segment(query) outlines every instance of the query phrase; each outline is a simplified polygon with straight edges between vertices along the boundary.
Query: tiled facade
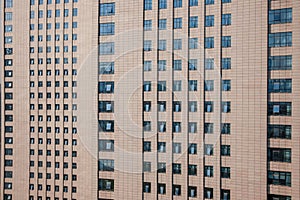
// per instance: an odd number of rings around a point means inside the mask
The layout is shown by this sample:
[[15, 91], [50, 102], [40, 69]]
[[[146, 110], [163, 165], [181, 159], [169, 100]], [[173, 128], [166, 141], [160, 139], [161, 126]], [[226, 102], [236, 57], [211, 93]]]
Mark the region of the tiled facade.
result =
[[300, 149], [298, 133], [300, 129], [300, 88], [300, 68], [300, 27], [300, 2], [291, 0], [118, 0], [28, 0], [24, 1], [4, 0], [1, 4], [1, 78], [1, 126], [0, 199], [9, 200], [28, 199], [32, 200], [131, 199], [209, 199], [234, 200], [245, 199], [292, 200], [300, 199]]

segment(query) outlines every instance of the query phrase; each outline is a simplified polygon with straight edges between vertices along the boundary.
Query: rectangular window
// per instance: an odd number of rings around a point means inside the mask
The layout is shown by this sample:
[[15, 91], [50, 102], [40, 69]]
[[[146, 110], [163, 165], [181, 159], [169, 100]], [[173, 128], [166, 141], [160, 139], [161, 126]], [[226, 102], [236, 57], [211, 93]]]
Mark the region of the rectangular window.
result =
[[204, 126], [204, 133], [207, 134], [212, 134], [214, 131], [214, 124], [212, 123], [205, 123]]
[[12, 32], [13, 26], [11, 25], [5, 25], [5, 29], [4, 27], [5, 31], [6, 32]]
[[206, 27], [210, 27], [214, 26], [214, 15], [208, 15], [210, 16], [205, 16], [205, 25]]
[[205, 153], [204, 151], [205, 155], [211, 156], [212, 154], [213, 156], [213, 150], [214, 148], [212, 144], [205, 144], [204, 149]]
[[268, 171], [268, 184], [274, 185], [278, 185], [287, 186], [291, 187], [291, 173], [289, 172], [272, 171], [271, 171]]
[[222, 25], [225, 26], [231, 25], [231, 14], [222, 14]]
[[198, 16], [191, 16], [189, 19], [189, 28], [197, 28], [198, 26]]
[[222, 111], [223, 113], [227, 113], [231, 112], [231, 102], [222, 102], [222, 106], [221, 104], [222, 108]]
[[206, 58], [205, 61], [205, 70], [213, 70], [214, 68], [214, 58]]
[[278, 162], [284, 162], [291, 163], [291, 149], [275, 148], [268, 148], [268, 159], [269, 161]]
[[173, 185], [172, 191], [174, 196], [180, 196], [181, 194], [181, 186], [179, 185]]
[[292, 114], [292, 103], [290, 102], [269, 102], [268, 105], [268, 115], [273, 116], [291, 116]]
[[114, 150], [114, 140], [99, 140], [99, 151], [104, 151], [113, 152]]
[[198, 47], [198, 38], [189, 38], [189, 49], [197, 49]]
[[105, 43], [100, 43], [99, 49], [100, 55], [110, 55], [114, 54], [114, 42], [107, 42]]
[[230, 91], [231, 89], [231, 80], [222, 80], [222, 91]]
[[172, 28], [177, 29], [181, 29], [182, 27], [182, 18], [174, 18], [174, 22], [173, 25], [174, 27]]
[[152, 61], [144, 61], [144, 71], [151, 71], [152, 69]]
[[283, 9], [270, 10], [269, 13], [269, 24], [274, 24], [287, 23], [291, 23], [292, 21], [292, 8], [285, 8]]
[[99, 65], [99, 74], [114, 74], [114, 62], [100, 62]]
[[159, 23], [158, 26], [159, 30], [166, 30], [167, 26], [167, 19], [159, 19]]
[[159, 0], [159, 9], [166, 9], [167, 7], [167, 0]]
[[166, 60], [159, 60], [158, 63], [158, 71], [166, 71]]
[[226, 48], [231, 47], [231, 36], [222, 36], [222, 43], [221, 41], [222, 45], [222, 48]]
[[100, 159], [99, 162], [99, 170], [102, 171], [114, 171], [114, 160], [104, 159]]
[[270, 56], [268, 62], [268, 69], [271, 70], [291, 70], [292, 68], [292, 55], [287, 55], [283, 56]]
[[157, 169], [158, 173], [166, 173], [166, 163], [160, 163], [162, 162], [158, 163], [158, 171]]
[[198, 60], [196, 59], [189, 59], [188, 66], [189, 70], [197, 70], [197, 66]]
[[152, 51], [152, 41], [150, 40], [145, 40], [144, 43], [144, 51]]
[[158, 142], [157, 147], [157, 151], [160, 153], [165, 153], [166, 151], [166, 142]]
[[181, 112], [181, 101], [173, 101], [173, 112]]
[[144, 31], [148, 31], [152, 30], [152, 20], [144, 20]]
[[115, 13], [115, 3], [102, 3], [104, 4], [100, 4], [100, 16], [105, 16], [114, 15]]
[[207, 177], [213, 177], [214, 174], [213, 171], [214, 173], [213, 166], [205, 166], [204, 169], [204, 176]]
[[197, 176], [197, 165], [188, 165], [188, 175], [193, 176]]
[[182, 89], [182, 82], [179, 80], [174, 80], [173, 83], [173, 90], [176, 91], [181, 91]]
[[151, 81], [144, 81], [143, 87], [143, 91], [146, 92], [150, 92], [151, 90]]
[[12, 21], [12, 12], [5, 12], [4, 20], [7, 21]]
[[197, 80], [190, 80], [188, 81], [189, 91], [197, 91]]
[[189, 144], [188, 150], [189, 154], [193, 154], [191, 155], [197, 154], [197, 144]]
[[221, 167], [221, 178], [230, 178], [230, 168], [228, 167]]
[[181, 174], [181, 164], [179, 164], [173, 163], [172, 170], [174, 175], [175, 174]]
[[114, 93], [114, 82], [99, 82], [99, 93]]
[[173, 132], [176, 133], [180, 133], [181, 131], [181, 122], [173, 122]]
[[143, 151], [146, 152], [151, 152], [151, 142], [145, 141], [143, 143]]
[[112, 101], [99, 101], [98, 107], [98, 111], [104, 113], [102, 112], [106, 113], [109, 113], [114, 112], [114, 102]]
[[224, 156], [230, 156], [230, 145], [221, 145], [221, 155]]
[[213, 112], [214, 108], [213, 110], [214, 104], [213, 106], [213, 101], [205, 101], [204, 104], [204, 111], [207, 112]]
[[110, 120], [99, 120], [99, 131], [102, 132], [114, 132], [114, 121]]
[[173, 49], [176, 50], [181, 50], [182, 48], [182, 40], [180, 39], [174, 39], [173, 44]]
[[98, 184], [99, 190], [104, 191], [114, 191], [114, 180], [110, 179], [99, 179], [99, 186]]
[[272, 124], [268, 125], [268, 138], [272, 138], [287, 139], [291, 139], [292, 132], [292, 128], [291, 125], [281, 125]]
[[13, 0], [5, 0], [5, 3], [4, 1], [5, 8], [12, 8], [13, 6]]
[[214, 0], [205, 0], [205, 5], [210, 5], [214, 4]]
[[229, 123], [223, 123], [221, 129], [221, 134], [230, 134], [231, 132], [231, 124]]
[[167, 41], [165, 40], [159, 40], [158, 49], [160, 51], [165, 51], [166, 49]]
[[100, 36], [113, 35], [115, 34], [115, 23], [101, 23], [100, 26], [100, 30], [99, 34]]
[[189, 6], [192, 6], [190, 7], [194, 6], [198, 6], [198, 0], [189, 0]]
[[277, 33], [270, 33], [269, 36], [269, 46], [270, 48], [275, 47], [288, 47], [292, 46], [292, 32], [279, 32]]
[[143, 129], [146, 133], [147, 132], [151, 131], [151, 121], [144, 121], [143, 124]]
[[214, 48], [214, 37], [206, 37], [205, 40], [205, 48]]
[[269, 79], [268, 84], [268, 92], [271, 93], [291, 93], [292, 91], [292, 79]]
[[178, 8], [182, 7], [182, 0], [174, 0], [173, 4], [174, 6], [174, 8]]
[[159, 122], [158, 123], [158, 132], [166, 132], [166, 122], [161, 121]]
[[222, 69], [225, 70], [231, 69], [231, 58], [222, 58], [221, 65]]
[[144, 0], [144, 10], [152, 10], [152, 0]]
[[158, 91], [162, 92], [160, 91], [166, 91], [167, 87], [166, 86], [166, 81], [158, 81]]
[[144, 162], [143, 165], [143, 171], [146, 172], [151, 172], [151, 162]]
[[176, 71], [181, 71], [182, 69], [182, 60], [174, 60], [173, 63], [173, 69]]

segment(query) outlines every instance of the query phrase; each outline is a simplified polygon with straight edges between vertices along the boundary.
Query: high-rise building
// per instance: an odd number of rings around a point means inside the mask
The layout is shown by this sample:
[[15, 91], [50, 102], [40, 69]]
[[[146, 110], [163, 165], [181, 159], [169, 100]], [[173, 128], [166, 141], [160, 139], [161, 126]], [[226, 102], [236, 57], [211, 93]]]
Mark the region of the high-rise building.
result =
[[1, 45], [0, 72], [1, 82], [0, 199], [9, 200], [129, 200], [152, 199], [279, 200], [300, 200], [300, 6], [300, 1], [294, 0], [2, 0], [1, 5]]

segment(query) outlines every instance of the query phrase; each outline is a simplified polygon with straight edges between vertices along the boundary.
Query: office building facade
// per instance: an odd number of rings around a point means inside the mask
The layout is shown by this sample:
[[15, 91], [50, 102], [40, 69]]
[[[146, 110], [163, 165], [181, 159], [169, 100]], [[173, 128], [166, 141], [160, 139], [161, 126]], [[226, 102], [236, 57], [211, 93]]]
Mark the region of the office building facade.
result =
[[219, 199], [223, 200], [254, 199], [283, 200], [300, 199], [300, 137], [298, 133], [300, 129], [300, 71], [297, 67], [300, 63], [300, 2], [291, 0], [121, 0], [28, 0], [24, 1], [4, 0], [1, 4], [1, 86], [1, 127], [0, 198], [5, 200], [28, 199], [32, 200], [129, 199]]

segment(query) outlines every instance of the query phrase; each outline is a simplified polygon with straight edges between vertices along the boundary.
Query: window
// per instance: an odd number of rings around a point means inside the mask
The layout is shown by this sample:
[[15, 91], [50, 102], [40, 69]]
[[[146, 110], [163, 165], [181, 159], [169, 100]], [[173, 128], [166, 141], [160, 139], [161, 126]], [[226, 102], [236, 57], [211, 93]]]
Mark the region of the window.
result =
[[173, 22], [174, 29], [181, 29], [182, 27], [182, 18], [174, 18], [174, 24]]
[[12, 40], [12, 36], [8, 36], [4, 37], [4, 43], [7, 44], [11, 44], [13, 39]]
[[114, 102], [112, 101], [99, 101], [99, 106], [98, 104], [99, 110], [100, 113], [105, 113], [114, 112]]
[[231, 89], [231, 80], [222, 80], [222, 91], [230, 91]]
[[273, 200], [292, 200], [292, 197], [291, 196], [277, 195], [269, 194], [268, 197], [268, 199]]
[[144, 152], [151, 152], [151, 142], [145, 141], [144, 140], [143, 147]]
[[182, 0], [174, 0], [173, 4], [174, 6], [174, 8], [178, 8], [182, 7]]
[[158, 191], [158, 194], [164, 195], [162, 194], [166, 194], [166, 184], [158, 183], [157, 189], [158, 189], [157, 193]]
[[151, 162], [144, 162], [143, 165], [143, 171], [146, 172], [151, 172]]
[[214, 91], [214, 81], [212, 80], [205, 80], [204, 86], [204, 90], [207, 91]]
[[190, 80], [188, 81], [189, 87], [189, 91], [197, 91], [197, 80]]
[[198, 16], [191, 16], [189, 19], [189, 28], [197, 28], [198, 26]]
[[292, 55], [287, 55], [285, 56], [270, 56], [269, 58], [268, 65], [268, 69], [271, 70], [288, 70], [292, 69]]
[[166, 132], [166, 122], [160, 121], [158, 123], [158, 132]]
[[268, 138], [272, 138], [287, 139], [291, 139], [292, 129], [291, 125], [279, 125], [271, 124], [269, 125], [268, 126]]
[[188, 151], [188, 153], [193, 155], [197, 154], [197, 144], [191, 143], [193, 144], [189, 144]]
[[269, 79], [268, 84], [268, 92], [271, 93], [291, 93], [292, 91], [292, 79]]
[[150, 112], [151, 110], [151, 102], [149, 101], [145, 101], [143, 106], [144, 112]]
[[99, 73], [102, 74], [114, 74], [114, 62], [100, 62], [99, 65]]
[[214, 173], [213, 166], [205, 166], [204, 169], [204, 176], [207, 177], [213, 177], [213, 173], [214, 175], [213, 171]]
[[190, 7], [194, 6], [198, 6], [198, 0], [189, 0], [189, 6], [192, 6]]
[[205, 5], [209, 5], [214, 4], [214, 0], [205, 0]]
[[208, 15], [210, 16], [205, 16], [205, 25], [206, 27], [210, 27], [214, 26], [214, 15]]
[[269, 13], [269, 24], [274, 24], [287, 23], [291, 23], [292, 21], [292, 8], [285, 8], [283, 9], [270, 10]]
[[152, 61], [144, 61], [144, 71], [151, 71], [152, 67]]
[[212, 123], [205, 123], [204, 126], [204, 133], [207, 134], [212, 134], [214, 131], [214, 124]]
[[231, 14], [222, 14], [222, 25], [225, 26], [231, 25]]
[[182, 69], [182, 60], [174, 60], [173, 63], [173, 69], [176, 71], [181, 71]]
[[99, 140], [99, 151], [104, 151], [113, 152], [114, 150], [114, 141], [112, 140]]
[[159, 23], [158, 26], [159, 30], [165, 30], [167, 26], [167, 19], [159, 19]]
[[292, 46], [292, 32], [279, 32], [277, 33], [270, 33], [269, 36], [269, 47], [288, 47]]
[[172, 168], [173, 174], [181, 174], [181, 164], [179, 164], [173, 163]]
[[188, 66], [189, 70], [197, 70], [197, 67], [198, 63], [197, 65], [198, 60], [196, 59], [189, 59]]
[[158, 173], [166, 173], [166, 163], [163, 163], [159, 162], [158, 165], [158, 171], [157, 169]]
[[144, 43], [144, 51], [152, 51], [152, 41], [150, 40], [145, 40]]
[[268, 115], [283, 116], [291, 116], [292, 112], [292, 104], [289, 102], [269, 102], [268, 105]]
[[173, 91], [177, 91], [177, 92], [181, 91], [181, 81], [179, 81], [175, 80], [174, 82], [173, 80]]
[[143, 91], [146, 92], [150, 92], [151, 90], [151, 82], [149, 81], [144, 81], [143, 87]]
[[214, 58], [206, 58], [205, 61], [205, 70], [210, 70], [214, 69]]
[[226, 70], [231, 69], [231, 58], [222, 58], [221, 62], [221, 66], [223, 70]]
[[146, 133], [147, 132], [151, 131], [151, 121], [144, 121], [143, 124], [143, 129]]
[[221, 129], [221, 134], [230, 134], [231, 132], [231, 124], [229, 123], [223, 123]]
[[213, 199], [213, 188], [204, 188], [204, 198], [209, 199]]
[[114, 171], [114, 160], [106, 159], [100, 159], [99, 162], [99, 170], [102, 171]]
[[115, 23], [101, 23], [100, 26], [100, 36], [113, 35], [115, 34]]
[[158, 101], [158, 111], [161, 112], [165, 112], [166, 110], [166, 101]]
[[231, 112], [231, 102], [222, 102], [222, 106], [221, 104], [222, 108], [222, 111], [223, 113], [227, 113]]
[[213, 102], [211, 101], [205, 101], [204, 106], [204, 111], [207, 112], [213, 112]]
[[166, 151], [166, 142], [158, 142], [157, 149], [158, 152], [161, 153], [165, 153]]
[[114, 121], [110, 120], [99, 120], [99, 131], [102, 132], [114, 132]]
[[110, 179], [99, 179], [99, 190], [106, 191], [114, 191], [114, 180]]
[[291, 149], [275, 148], [268, 148], [268, 159], [269, 161], [280, 162], [284, 162], [291, 163]]
[[115, 13], [115, 3], [103, 3], [105, 4], [100, 4], [100, 16], [105, 16], [114, 15]]
[[191, 112], [197, 112], [197, 101], [189, 101], [188, 108], [190, 113]]
[[147, 182], [144, 182], [143, 185], [143, 192], [146, 193], [150, 193], [151, 191], [151, 183]]
[[12, 12], [5, 12], [4, 20], [7, 21], [11, 21], [12, 19]]
[[99, 82], [99, 93], [114, 93], [114, 82]]
[[205, 144], [204, 149], [205, 153], [204, 151], [205, 155], [209, 156], [213, 155], [213, 145], [211, 144]]
[[181, 143], [173, 143], [173, 153], [178, 154], [182, 153], [181, 152]]
[[165, 51], [166, 49], [166, 44], [167, 46], [166, 40], [159, 40], [158, 49], [160, 51]]
[[174, 133], [178, 133], [181, 132], [181, 122], [173, 122], [173, 131]]
[[214, 48], [214, 37], [206, 37], [205, 40], [205, 48]]
[[[221, 189], [221, 200], [230, 200], [230, 190], [227, 190]], [[222, 0], [224, 1], [226, 0]], [[230, 1], [232, 0], [228, 0]]]
[[5, 28], [5, 32], [12, 32], [13, 28], [13, 26], [11, 25], [5, 25], [4, 30]]
[[230, 156], [230, 145], [221, 145], [221, 155], [224, 156]]
[[144, 10], [152, 10], [152, 0], [144, 0]]
[[159, 9], [166, 9], [167, 7], [167, 0], [159, 0]]
[[197, 165], [188, 165], [188, 175], [193, 176], [197, 176]]
[[173, 112], [181, 112], [181, 101], [174, 101], [173, 104]]
[[108, 42], [104, 43], [100, 43], [99, 50], [100, 48], [100, 55], [110, 55], [114, 54], [114, 42]]
[[226, 48], [231, 47], [231, 36], [222, 36], [222, 43], [221, 41], [222, 45], [222, 48]]
[[5, 8], [12, 8], [13, 6], [13, 0], [5, 0], [5, 3], [4, 1]]
[[158, 91], [166, 91], [166, 81], [158, 81]]
[[182, 40], [180, 39], [174, 39], [173, 44], [173, 49], [176, 50], [181, 50], [182, 48]]
[[196, 133], [197, 131], [197, 123], [195, 122], [189, 122], [188, 125], [188, 132], [191, 133]]
[[230, 178], [230, 168], [228, 167], [221, 167], [221, 178]]
[[148, 31], [152, 30], [152, 20], [144, 20], [144, 31]]
[[268, 171], [268, 184], [274, 185], [278, 185], [287, 186], [291, 187], [291, 173], [289, 172], [270, 171]]
[[73, 8], [72, 15], [74, 16], [78, 16], [78, 8]]
[[189, 38], [189, 49], [197, 49], [198, 47], [198, 38]]

